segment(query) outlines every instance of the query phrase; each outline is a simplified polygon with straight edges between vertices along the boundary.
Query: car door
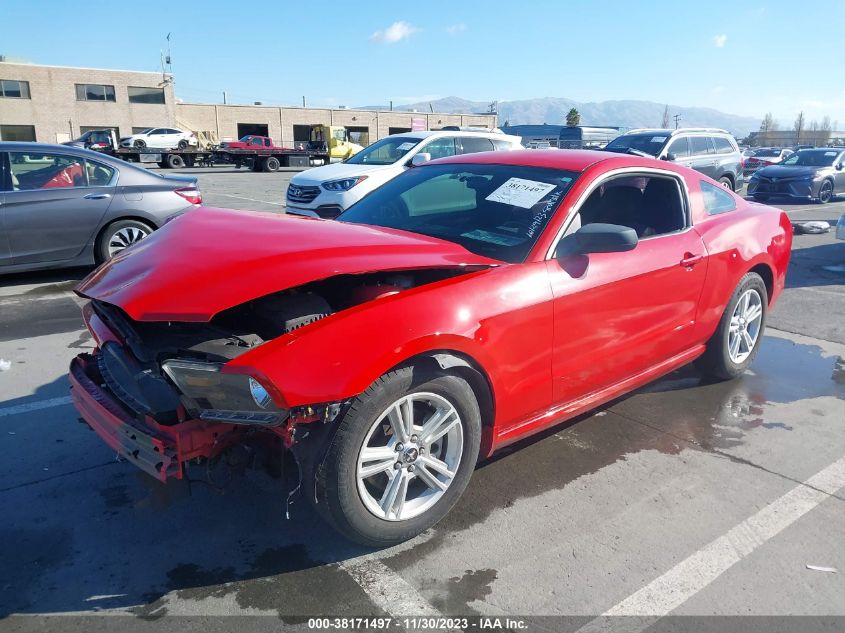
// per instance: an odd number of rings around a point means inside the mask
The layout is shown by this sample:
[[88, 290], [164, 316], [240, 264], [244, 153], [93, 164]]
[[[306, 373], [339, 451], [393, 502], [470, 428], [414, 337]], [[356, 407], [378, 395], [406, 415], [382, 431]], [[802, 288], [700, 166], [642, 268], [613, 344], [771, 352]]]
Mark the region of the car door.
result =
[[719, 176], [717, 167], [718, 163], [713, 142], [709, 136], [697, 135], [693, 135], [689, 137], [690, 151], [689, 166], [711, 178], [718, 179]]
[[[553, 258], [546, 262], [554, 299], [553, 394], [557, 404], [571, 402], [624, 381], [672, 359], [695, 345], [694, 323], [706, 272], [707, 260], [703, 242], [690, 224], [685, 183], [675, 174], [650, 172], [646, 174], [629, 173], [598, 181], [592, 193], [576, 214], [566, 236], [560, 241]], [[589, 224], [594, 222], [606, 222], [631, 226], [643, 233], [635, 249], [627, 252], [568, 255], [567, 244], [579, 223]], [[625, 187], [624, 196], [609, 194], [614, 187]], [[646, 228], [646, 222], [657, 226]]]
[[71, 154], [56, 152], [29, 151], [25, 152], [9, 152], [10, 176], [10, 190], [4, 194], [3, 208], [3, 221], [14, 264], [66, 261], [77, 257], [90, 242], [112, 200], [117, 178], [117, 170], [104, 163], [89, 161]]
[[147, 137], [147, 146], [153, 148], [163, 148], [167, 147], [167, 138], [166, 129], [157, 128], [150, 131]]

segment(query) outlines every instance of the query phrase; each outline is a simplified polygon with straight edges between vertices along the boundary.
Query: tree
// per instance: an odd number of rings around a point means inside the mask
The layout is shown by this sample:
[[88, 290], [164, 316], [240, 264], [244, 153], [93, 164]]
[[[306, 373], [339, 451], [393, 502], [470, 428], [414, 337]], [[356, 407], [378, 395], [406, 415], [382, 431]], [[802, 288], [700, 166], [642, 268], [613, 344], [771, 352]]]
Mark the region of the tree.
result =
[[758, 136], [759, 141], [761, 145], [769, 145], [774, 132], [778, 131], [778, 124], [774, 119], [771, 112], [768, 112], [764, 117], [761, 123]]
[[833, 129], [829, 115], [823, 118], [819, 131], [818, 140], [818, 146], [826, 146], [830, 143]]
[[801, 111], [796, 118], [794, 125], [794, 130], [796, 133], [796, 143], [801, 144], [802, 137], [802, 133], [805, 127], [805, 117], [803, 111]]
[[575, 127], [579, 125], [581, 118], [580, 114], [577, 109], [573, 107], [569, 111], [566, 116], [566, 125], [570, 127]]
[[670, 118], [669, 108], [668, 103], [665, 107], [662, 118], [661, 128], [665, 129], [669, 128]]

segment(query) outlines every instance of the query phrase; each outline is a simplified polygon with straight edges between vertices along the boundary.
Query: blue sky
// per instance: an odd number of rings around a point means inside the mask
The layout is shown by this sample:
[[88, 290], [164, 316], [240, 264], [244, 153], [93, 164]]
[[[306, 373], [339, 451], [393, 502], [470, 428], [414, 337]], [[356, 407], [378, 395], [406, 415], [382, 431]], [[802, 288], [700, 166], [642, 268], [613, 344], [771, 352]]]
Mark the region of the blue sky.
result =
[[[86, 0], [78, 11], [58, 2], [0, 0], [4, 24], [0, 54], [44, 64], [148, 70], [159, 70], [159, 55], [169, 31], [177, 96], [187, 101], [217, 102], [227, 90], [230, 102], [298, 104], [306, 94], [309, 105], [346, 106], [412, 102], [452, 95], [484, 101], [554, 96], [579, 100], [640, 99], [690, 106], [703, 106], [756, 117], [770, 110], [783, 124], [791, 124], [800, 109], [810, 120], [828, 115], [845, 128], [845, 77], [841, 39], [827, 34], [825, 25], [845, 24], [845, 0], [723, 2], [593, 0], [589, 2], [489, 0], [484, 2], [431, 0], [421, 3], [373, 0], [326, 2], [282, 1], [124, 2]], [[14, 23], [32, 28], [7, 28]]]

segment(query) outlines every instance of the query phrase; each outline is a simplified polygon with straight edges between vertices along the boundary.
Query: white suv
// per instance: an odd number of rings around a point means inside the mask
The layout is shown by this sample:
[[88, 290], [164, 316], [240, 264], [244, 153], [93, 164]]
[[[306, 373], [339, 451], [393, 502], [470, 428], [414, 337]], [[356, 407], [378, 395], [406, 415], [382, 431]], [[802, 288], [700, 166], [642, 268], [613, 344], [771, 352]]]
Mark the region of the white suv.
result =
[[494, 132], [480, 132], [441, 130], [410, 132], [388, 136], [367, 147], [343, 162], [309, 169], [293, 177], [288, 187], [286, 196], [287, 212], [325, 218], [334, 218], [364, 196], [416, 163], [455, 155], [491, 151], [523, 149], [520, 137]]

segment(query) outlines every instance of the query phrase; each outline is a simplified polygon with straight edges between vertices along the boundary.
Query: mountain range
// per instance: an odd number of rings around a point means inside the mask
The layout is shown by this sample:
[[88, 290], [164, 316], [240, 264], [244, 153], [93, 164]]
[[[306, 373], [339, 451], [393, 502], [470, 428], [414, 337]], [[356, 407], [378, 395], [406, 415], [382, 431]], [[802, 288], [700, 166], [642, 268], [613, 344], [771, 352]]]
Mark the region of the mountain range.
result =
[[[618, 100], [598, 102], [580, 102], [566, 98], [544, 97], [524, 100], [498, 102], [499, 125], [538, 124], [564, 124], [567, 112], [574, 107], [581, 114], [581, 125], [610, 126], [627, 128], [648, 127], [660, 127], [666, 104], [637, 100]], [[748, 133], [759, 129], [760, 119], [726, 113], [709, 108], [680, 106], [669, 104], [670, 117], [676, 114], [681, 114], [680, 125], [684, 127], [715, 127], [727, 129], [739, 138], [745, 137]], [[453, 96], [435, 100], [396, 106], [394, 110], [408, 111], [452, 113], [485, 113], [489, 111], [489, 102], [472, 101]], [[367, 106], [366, 109], [386, 109], [385, 106]]]

